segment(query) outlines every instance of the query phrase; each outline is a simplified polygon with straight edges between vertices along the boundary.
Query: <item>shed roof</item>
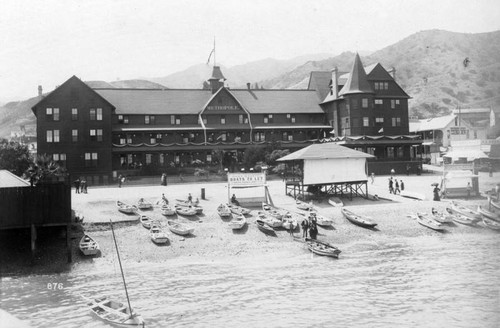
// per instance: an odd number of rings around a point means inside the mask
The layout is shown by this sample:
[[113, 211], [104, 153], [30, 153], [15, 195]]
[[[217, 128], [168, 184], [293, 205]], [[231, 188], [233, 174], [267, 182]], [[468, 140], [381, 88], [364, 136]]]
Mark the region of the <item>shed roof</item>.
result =
[[15, 175], [9, 171], [5, 170], [0, 170], [0, 188], [19, 187], [29, 187], [30, 183], [26, 181]]
[[445, 116], [419, 120], [419, 122], [410, 122], [410, 132], [428, 131], [444, 129], [456, 118], [456, 115], [449, 115]]
[[314, 144], [304, 148], [278, 159], [278, 161], [290, 161], [294, 160], [315, 159], [328, 159], [351, 158], [370, 158], [375, 157], [369, 154], [351, 149], [343, 146], [332, 143], [324, 143], [320, 144]]

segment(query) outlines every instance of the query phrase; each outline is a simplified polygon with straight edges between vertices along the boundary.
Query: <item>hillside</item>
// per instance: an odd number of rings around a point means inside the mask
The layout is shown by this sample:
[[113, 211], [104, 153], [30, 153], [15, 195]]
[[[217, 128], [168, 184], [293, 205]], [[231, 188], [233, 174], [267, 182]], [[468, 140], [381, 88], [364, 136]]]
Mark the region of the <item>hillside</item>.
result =
[[[448, 113], [458, 106], [463, 108], [474, 107], [500, 106], [500, 31], [476, 34], [457, 33], [438, 30], [430, 30], [414, 34], [394, 44], [362, 58], [363, 63], [367, 66], [379, 61], [386, 69], [395, 67], [397, 71], [397, 80], [412, 98], [410, 102], [411, 115], [418, 115], [422, 117], [429, 117]], [[311, 70], [329, 70], [336, 66], [342, 71], [347, 71], [352, 63], [353, 53], [344, 53], [338, 56], [324, 60], [306, 63], [292, 71], [270, 80], [264, 80], [258, 83], [266, 88], [306, 88]], [[466, 68], [463, 63], [467, 57], [470, 61]]]

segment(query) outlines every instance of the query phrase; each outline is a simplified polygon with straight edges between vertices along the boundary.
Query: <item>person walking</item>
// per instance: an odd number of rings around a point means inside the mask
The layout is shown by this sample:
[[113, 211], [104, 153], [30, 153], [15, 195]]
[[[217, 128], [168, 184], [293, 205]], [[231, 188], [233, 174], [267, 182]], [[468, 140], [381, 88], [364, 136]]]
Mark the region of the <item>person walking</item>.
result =
[[305, 219], [301, 222], [301, 226], [303, 231], [303, 238], [307, 238], [308, 234], [309, 222], [307, 218], [303, 218]]
[[75, 190], [76, 194], [79, 194], [80, 192], [80, 180], [78, 177], [74, 182]]
[[405, 186], [403, 180], [400, 180], [400, 187], [401, 191], [404, 191]]
[[393, 179], [391, 178], [393, 177], [389, 178], [389, 190], [390, 194], [393, 194], [394, 192], [393, 183]]
[[400, 193], [400, 188], [399, 183], [397, 179], [395, 179], [395, 187], [394, 194], [396, 194]]
[[370, 177], [371, 179], [371, 184], [373, 184], [375, 179], [375, 173], [372, 172]]

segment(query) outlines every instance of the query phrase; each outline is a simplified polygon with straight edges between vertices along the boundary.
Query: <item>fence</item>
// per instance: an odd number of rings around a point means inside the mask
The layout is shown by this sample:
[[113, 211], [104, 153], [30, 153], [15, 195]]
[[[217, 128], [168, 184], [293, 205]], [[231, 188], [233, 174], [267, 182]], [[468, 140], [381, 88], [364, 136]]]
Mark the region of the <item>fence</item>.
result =
[[39, 226], [51, 226], [66, 225], [71, 222], [71, 190], [69, 184], [65, 183], [54, 183], [50, 184], [39, 185], [35, 187], [22, 187], [4, 188], [0, 189], [0, 229], [20, 228], [29, 227], [32, 225]]

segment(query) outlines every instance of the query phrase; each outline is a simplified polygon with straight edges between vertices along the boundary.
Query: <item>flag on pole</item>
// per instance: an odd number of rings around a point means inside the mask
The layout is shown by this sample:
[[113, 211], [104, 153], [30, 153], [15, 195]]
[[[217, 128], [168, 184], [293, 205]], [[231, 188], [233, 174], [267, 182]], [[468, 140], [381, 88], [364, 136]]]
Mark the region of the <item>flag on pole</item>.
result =
[[384, 129], [382, 128], [377, 132], [379, 133], [383, 133], [384, 131]]

